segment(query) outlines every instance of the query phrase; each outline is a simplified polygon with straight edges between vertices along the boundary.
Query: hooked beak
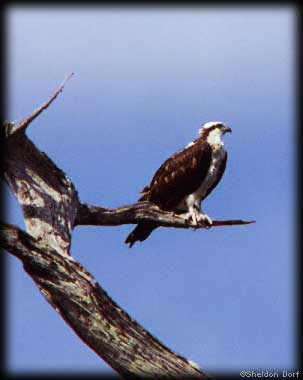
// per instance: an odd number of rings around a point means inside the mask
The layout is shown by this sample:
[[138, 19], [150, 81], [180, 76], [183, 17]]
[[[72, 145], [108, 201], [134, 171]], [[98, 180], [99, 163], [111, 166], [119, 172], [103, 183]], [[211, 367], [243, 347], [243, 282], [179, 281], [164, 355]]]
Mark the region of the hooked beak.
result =
[[229, 127], [225, 126], [223, 130], [225, 134], [226, 133], [228, 132], [232, 133], [232, 129]]

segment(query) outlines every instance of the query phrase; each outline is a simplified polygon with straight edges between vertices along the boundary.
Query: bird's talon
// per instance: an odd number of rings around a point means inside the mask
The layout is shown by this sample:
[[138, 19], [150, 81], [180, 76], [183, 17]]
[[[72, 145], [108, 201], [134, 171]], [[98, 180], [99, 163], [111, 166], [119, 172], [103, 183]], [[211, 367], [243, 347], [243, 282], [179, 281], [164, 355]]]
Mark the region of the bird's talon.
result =
[[206, 226], [206, 228], [210, 228], [211, 227], [213, 223], [211, 218], [208, 215], [204, 214], [201, 213], [200, 216], [201, 217], [200, 221], [202, 221]]

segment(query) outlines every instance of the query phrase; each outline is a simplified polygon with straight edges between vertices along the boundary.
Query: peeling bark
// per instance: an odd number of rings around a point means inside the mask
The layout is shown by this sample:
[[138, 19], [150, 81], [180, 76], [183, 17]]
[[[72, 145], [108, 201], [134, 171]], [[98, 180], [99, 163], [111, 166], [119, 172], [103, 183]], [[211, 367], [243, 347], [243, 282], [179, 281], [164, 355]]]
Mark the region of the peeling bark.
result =
[[60, 254], [51, 248], [46, 246], [15, 226], [1, 224], [0, 229], [0, 245], [22, 261], [25, 271], [32, 277], [46, 299], [73, 329], [81, 339], [125, 378], [183, 378], [185, 374], [187, 378], [201, 379], [208, 377], [187, 360], [169, 350], [128, 315], [112, 300], [89, 273], [81, 265], [70, 258]]
[[[0, 246], [21, 260], [25, 270], [35, 282], [43, 295], [47, 300], [85, 343], [122, 376], [135, 379], [150, 378], [186, 378], [201, 379], [209, 377], [193, 363], [173, 352], [166, 347], [135, 321], [110, 298], [87, 270], [70, 257], [71, 233], [76, 225], [92, 225], [115, 226], [128, 223], [136, 224], [140, 221], [155, 221], [161, 226], [183, 228], [194, 227], [192, 223], [175, 214], [161, 210], [157, 206], [147, 202], [143, 202], [114, 209], [108, 209], [85, 204], [80, 202], [74, 185], [56, 165], [28, 139], [25, 133], [31, 122], [40, 115], [43, 110], [47, 109], [63, 89], [64, 83], [48, 101], [17, 125], [5, 123], [1, 130], [0, 141], [4, 153], [1, 165], [1, 173], [20, 205], [24, 216], [26, 232], [21, 231], [18, 227], [5, 224], [0, 225]], [[252, 223], [239, 220], [214, 221], [214, 226]], [[207, 228], [202, 222], [197, 228]]]

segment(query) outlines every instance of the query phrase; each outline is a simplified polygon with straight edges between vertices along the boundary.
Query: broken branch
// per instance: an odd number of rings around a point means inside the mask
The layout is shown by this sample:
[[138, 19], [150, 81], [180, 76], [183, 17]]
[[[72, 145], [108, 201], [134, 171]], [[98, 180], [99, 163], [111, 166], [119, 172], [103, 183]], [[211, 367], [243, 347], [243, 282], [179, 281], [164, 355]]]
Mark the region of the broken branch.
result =
[[[15, 226], [2, 224], [0, 228], [0, 245], [21, 260], [25, 270], [33, 279], [46, 299], [85, 343], [126, 379], [169, 378], [203, 379], [209, 377], [193, 363], [168, 349], [134, 320], [111, 299], [84, 267], [70, 258], [71, 232], [76, 225], [92, 225], [115, 226], [123, 224], [136, 224], [142, 221], [150, 221], [166, 227], [187, 228], [207, 228], [202, 221], [197, 227], [177, 214], [161, 210], [155, 205], [148, 202], [142, 202], [114, 209], [110, 209], [88, 205], [79, 201], [76, 188], [61, 169], [56, 166], [53, 162], [30, 141], [24, 132], [31, 122], [41, 114], [57, 97], [73, 74], [71, 74], [50, 99], [16, 126], [12, 123], [5, 123], [0, 134], [3, 157], [1, 164], [1, 173], [22, 208], [27, 234]], [[252, 223], [240, 220], [213, 221], [213, 226], [236, 225]]]
[[75, 73], [71, 73], [66, 79], [63, 83], [47, 102], [43, 104], [28, 117], [24, 119], [16, 126], [12, 129], [11, 133], [16, 133], [22, 131], [24, 131], [32, 121], [38, 117], [43, 111], [47, 109], [50, 105], [57, 97], [63, 90], [66, 83], [74, 74]]

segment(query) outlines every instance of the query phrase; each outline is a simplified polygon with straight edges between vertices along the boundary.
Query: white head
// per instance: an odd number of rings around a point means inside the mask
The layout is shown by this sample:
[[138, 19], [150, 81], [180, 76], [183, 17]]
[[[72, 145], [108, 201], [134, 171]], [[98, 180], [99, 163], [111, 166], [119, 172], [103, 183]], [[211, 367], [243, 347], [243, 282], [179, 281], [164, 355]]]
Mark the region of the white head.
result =
[[211, 121], [213, 122], [208, 122], [203, 125], [199, 130], [199, 134], [201, 138], [205, 140], [210, 144], [212, 145], [217, 144], [222, 144], [223, 146], [223, 142], [221, 141], [221, 137], [227, 132], [232, 132], [231, 128], [218, 121]]

